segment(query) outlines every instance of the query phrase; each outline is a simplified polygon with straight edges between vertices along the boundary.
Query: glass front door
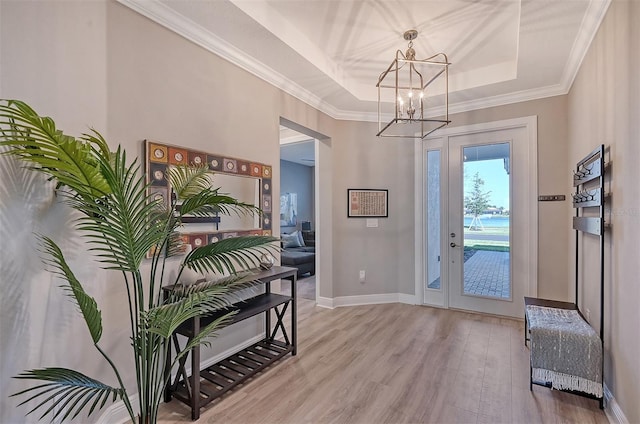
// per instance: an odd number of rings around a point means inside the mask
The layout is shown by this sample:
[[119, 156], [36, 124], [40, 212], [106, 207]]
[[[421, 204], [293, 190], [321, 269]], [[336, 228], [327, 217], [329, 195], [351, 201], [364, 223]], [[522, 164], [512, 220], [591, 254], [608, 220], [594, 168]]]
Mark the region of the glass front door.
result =
[[428, 145], [424, 152], [424, 259], [424, 303], [434, 305], [504, 315], [521, 316], [526, 278], [514, 279], [513, 276], [528, 272], [526, 252], [529, 199], [518, 193], [518, 186], [528, 182], [523, 130], [510, 129], [440, 139]]

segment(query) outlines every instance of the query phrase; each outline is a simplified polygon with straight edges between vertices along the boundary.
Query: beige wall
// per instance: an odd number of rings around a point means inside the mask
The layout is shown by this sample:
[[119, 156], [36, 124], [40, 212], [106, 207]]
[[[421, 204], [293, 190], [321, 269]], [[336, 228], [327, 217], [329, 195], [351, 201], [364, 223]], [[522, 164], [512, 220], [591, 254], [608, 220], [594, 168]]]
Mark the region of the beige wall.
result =
[[[605, 381], [630, 422], [640, 422], [640, 367], [636, 364], [640, 354], [640, 309], [638, 305], [640, 290], [638, 271], [640, 244], [640, 169], [638, 162], [640, 155], [640, 31], [640, 3], [636, 1], [622, 1], [614, 0], [585, 58], [569, 95], [569, 149], [567, 166], [574, 166], [575, 162], [602, 143], [610, 147], [610, 166], [605, 190], [612, 194], [608, 204], [605, 219], [611, 226], [607, 230], [605, 240], [605, 352]], [[582, 268], [582, 310], [592, 310], [593, 324], [599, 326], [599, 280], [597, 276], [598, 253], [597, 239], [585, 236], [581, 245], [586, 257]], [[571, 250], [574, 243], [571, 236]]]
[[[414, 240], [416, 236], [414, 226], [414, 145], [411, 140], [395, 139], [380, 139], [375, 136], [377, 124], [339, 120], [332, 135], [333, 144], [334, 232], [333, 254], [334, 262], [334, 296], [347, 296], [387, 293], [414, 294]], [[571, 186], [563, 183], [572, 172], [567, 166], [567, 96], [558, 96], [549, 98], [451, 115], [452, 126], [468, 125], [534, 115], [538, 116], [538, 194], [564, 194], [570, 199]], [[538, 296], [566, 301], [572, 284], [568, 280], [568, 233], [571, 223], [568, 213], [570, 205], [569, 200], [562, 202], [538, 202], [539, 224], [538, 251]], [[364, 220], [346, 218], [346, 188], [389, 188], [389, 219], [379, 219], [379, 228], [366, 228]], [[366, 269], [367, 277], [364, 284], [358, 282], [358, 272]]]
[[[69, 210], [57, 201], [51, 184], [5, 157], [0, 157], [0, 237], [3, 241], [0, 257], [0, 422], [36, 422], [37, 416], [23, 417], [29, 409], [16, 409], [17, 401], [8, 395], [29, 383], [10, 379], [23, 369], [54, 365], [72, 367], [88, 374], [103, 377], [108, 384], [115, 382], [104, 363], [91, 349], [90, 337], [75, 308], [58, 286], [61, 282], [45, 271], [40, 259], [34, 231], [56, 239], [67, 254], [68, 261], [81, 281], [91, 281], [91, 293], [100, 299], [108, 299], [111, 286], [105, 273], [87, 263], [86, 247], [75, 237], [68, 236], [71, 225]], [[105, 131], [107, 122], [106, 7], [104, 3], [86, 2], [68, 7], [59, 3], [4, 2], [0, 3], [0, 98], [23, 98], [43, 113], [55, 116], [58, 125], [75, 134], [85, 133], [90, 125]], [[106, 348], [118, 355], [108, 336], [113, 327], [106, 329]], [[103, 307], [105, 316], [109, 316], [111, 308]]]
[[[334, 296], [348, 296], [389, 293], [414, 293], [414, 212], [413, 141], [401, 139], [380, 139], [376, 137], [377, 123], [338, 121], [333, 139], [333, 152], [334, 192], [333, 201], [334, 237]], [[389, 189], [389, 218], [378, 218], [378, 228], [367, 228], [365, 219], [347, 217], [347, 188]], [[366, 270], [365, 283], [359, 283], [359, 270]]]

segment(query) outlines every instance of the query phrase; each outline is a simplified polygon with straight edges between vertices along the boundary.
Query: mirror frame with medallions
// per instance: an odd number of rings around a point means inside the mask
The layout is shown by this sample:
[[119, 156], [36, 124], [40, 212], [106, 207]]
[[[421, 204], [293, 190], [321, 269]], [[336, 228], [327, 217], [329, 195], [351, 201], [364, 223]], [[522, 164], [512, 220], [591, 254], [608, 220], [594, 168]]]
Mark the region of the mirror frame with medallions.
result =
[[259, 206], [262, 211], [259, 228], [234, 230], [185, 232], [181, 233], [185, 248], [189, 245], [193, 248], [213, 243], [226, 238], [251, 235], [272, 235], [272, 166], [265, 164], [196, 150], [149, 140], [144, 140], [145, 151], [146, 179], [148, 185], [149, 194], [159, 197], [169, 208], [171, 199], [171, 188], [167, 176], [168, 169], [172, 165], [192, 165], [199, 166], [206, 164], [211, 172], [221, 174], [252, 178], [256, 178], [260, 184], [259, 197]]

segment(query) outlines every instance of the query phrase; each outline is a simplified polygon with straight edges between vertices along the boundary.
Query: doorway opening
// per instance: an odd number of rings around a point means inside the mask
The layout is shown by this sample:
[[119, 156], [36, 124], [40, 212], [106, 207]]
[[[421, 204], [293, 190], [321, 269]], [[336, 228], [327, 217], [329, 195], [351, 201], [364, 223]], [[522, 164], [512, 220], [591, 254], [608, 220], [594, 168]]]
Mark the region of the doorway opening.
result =
[[298, 268], [297, 292], [299, 297], [316, 301], [316, 243], [315, 232], [316, 228], [315, 219], [315, 139], [285, 126], [280, 124], [280, 232], [283, 243], [281, 255], [281, 265]]
[[[309, 188], [308, 177], [302, 185], [299, 180], [292, 185], [278, 186], [275, 195], [281, 195], [280, 221], [279, 222], [280, 234], [298, 231], [302, 237], [305, 250], [313, 251], [315, 260], [309, 263], [309, 258], [300, 259], [304, 264], [286, 265], [300, 268], [300, 277], [307, 277], [306, 282], [299, 279], [298, 292], [302, 296], [315, 299], [316, 306], [331, 307], [333, 294], [331, 244], [332, 246], [332, 232], [331, 141], [329, 137], [288, 120], [280, 117], [281, 134], [280, 132], [281, 159], [290, 163], [281, 166], [280, 175], [286, 177], [290, 170], [306, 168], [306, 173], [311, 175], [311, 183]], [[311, 190], [306, 201], [298, 186], [308, 187], [304, 190]], [[304, 212], [300, 210], [303, 200], [307, 206], [311, 203], [311, 211]], [[293, 208], [294, 198], [296, 206]]]

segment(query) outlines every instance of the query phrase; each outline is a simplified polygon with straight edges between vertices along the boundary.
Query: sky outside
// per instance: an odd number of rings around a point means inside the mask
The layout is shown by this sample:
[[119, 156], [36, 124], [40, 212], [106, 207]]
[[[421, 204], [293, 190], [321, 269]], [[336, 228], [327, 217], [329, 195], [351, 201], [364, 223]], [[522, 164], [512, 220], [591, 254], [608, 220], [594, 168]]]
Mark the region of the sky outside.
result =
[[465, 177], [464, 190], [466, 196], [473, 188], [473, 177], [477, 171], [484, 182], [483, 192], [490, 191], [489, 199], [489, 203], [498, 207], [502, 207], [509, 211], [509, 176], [505, 171], [503, 159], [496, 159], [492, 160], [481, 160], [464, 162], [464, 173]]

